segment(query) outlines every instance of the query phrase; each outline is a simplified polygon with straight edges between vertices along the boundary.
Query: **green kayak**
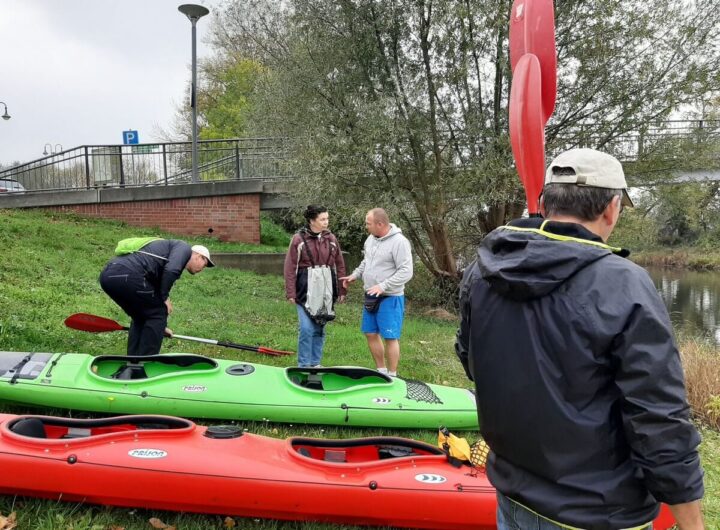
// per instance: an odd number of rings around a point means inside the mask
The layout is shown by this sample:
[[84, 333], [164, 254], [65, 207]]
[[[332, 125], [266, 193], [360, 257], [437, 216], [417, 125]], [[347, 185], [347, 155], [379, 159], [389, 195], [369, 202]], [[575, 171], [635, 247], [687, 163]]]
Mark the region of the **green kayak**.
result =
[[226, 360], [218, 360], [191, 354], [163, 354], [149, 357], [93, 356], [87, 354], [0, 352], [0, 400], [21, 404], [110, 413], [135, 414], [162, 414], [188, 417], [376, 427], [477, 429], [478, 423], [475, 399], [472, 391], [388, 376], [371, 369], [359, 367], [283, 368]]

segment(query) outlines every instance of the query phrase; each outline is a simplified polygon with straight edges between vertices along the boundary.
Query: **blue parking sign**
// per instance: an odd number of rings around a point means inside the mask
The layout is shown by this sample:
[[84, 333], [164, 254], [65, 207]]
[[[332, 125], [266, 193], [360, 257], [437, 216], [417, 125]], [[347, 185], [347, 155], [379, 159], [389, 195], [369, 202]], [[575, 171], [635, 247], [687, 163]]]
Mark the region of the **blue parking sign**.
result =
[[123, 131], [123, 142], [125, 145], [138, 144], [139, 142], [139, 138], [138, 131], [134, 130]]

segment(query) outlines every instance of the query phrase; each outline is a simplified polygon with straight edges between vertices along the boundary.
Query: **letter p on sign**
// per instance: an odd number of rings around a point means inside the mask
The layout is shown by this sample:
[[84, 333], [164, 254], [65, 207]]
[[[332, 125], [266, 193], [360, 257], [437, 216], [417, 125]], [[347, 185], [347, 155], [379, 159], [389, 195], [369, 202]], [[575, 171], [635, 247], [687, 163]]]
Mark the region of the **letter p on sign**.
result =
[[127, 145], [138, 144], [139, 142], [139, 138], [138, 131], [134, 130], [123, 131], [123, 144]]

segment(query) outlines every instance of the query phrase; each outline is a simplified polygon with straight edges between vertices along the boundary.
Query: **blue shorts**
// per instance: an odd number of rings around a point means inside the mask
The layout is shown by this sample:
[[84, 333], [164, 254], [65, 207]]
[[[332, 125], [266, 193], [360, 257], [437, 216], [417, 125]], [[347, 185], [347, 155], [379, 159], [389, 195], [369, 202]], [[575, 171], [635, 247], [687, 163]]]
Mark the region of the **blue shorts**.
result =
[[383, 299], [380, 304], [378, 310], [374, 313], [369, 313], [363, 307], [361, 330], [364, 333], [369, 333], [378, 334], [385, 339], [400, 339], [404, 315], [404, 296], [388, 296]]

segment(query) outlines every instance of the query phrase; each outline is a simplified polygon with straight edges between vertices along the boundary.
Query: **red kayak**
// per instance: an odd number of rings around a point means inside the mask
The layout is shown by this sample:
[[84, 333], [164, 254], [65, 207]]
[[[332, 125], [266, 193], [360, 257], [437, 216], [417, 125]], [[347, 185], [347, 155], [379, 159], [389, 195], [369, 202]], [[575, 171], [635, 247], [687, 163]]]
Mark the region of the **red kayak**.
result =
[[[483, 470], [450, 465], [444, 452], [432, 444], [395, 437], [381, 437], [341, 440], [326, 440], [296, 437], [283, 440], [246, 433], [236, 426], [203, 427], [181, 418], [151, 415], [90, 419], [74, 419], [44, 416], [17, 416], [0, 413], [0, 493], [121, 506], [278, 519], [435, 529], [495, 530], [496, 495]], [[655, 522], [655, 530], [669, 529], [674, 522], [666, 507]]]
[[495, 529], [495, 492], [483, 472], [465, 466], [457, 468], [448, 463], [445, 453], [431, 444], [395, 437], [337, 440], [294, 438], [282, 440], [251, 434], [233, 426], [203, 427], [184, 419], [165, 416], [127, 416], [99, 419], [73, 419], [43, 416], [15, 416], [0, 413], [0, 493], [121, 506], [266, 518], [438, 529]]

